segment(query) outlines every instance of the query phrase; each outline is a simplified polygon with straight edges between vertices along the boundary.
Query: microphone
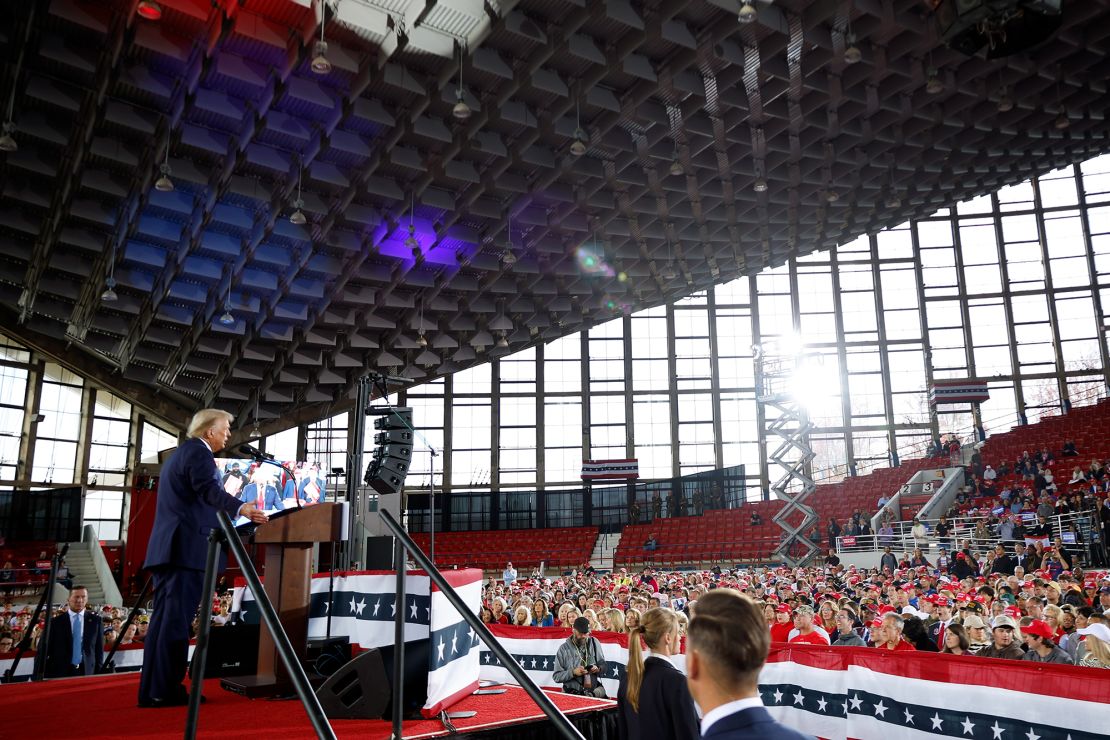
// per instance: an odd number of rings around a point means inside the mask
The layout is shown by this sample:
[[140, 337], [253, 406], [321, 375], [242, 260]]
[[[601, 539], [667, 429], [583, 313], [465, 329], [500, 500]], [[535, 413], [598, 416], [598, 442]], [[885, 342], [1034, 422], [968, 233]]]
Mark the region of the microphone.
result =
[[262, 451], [248, 444], [243, 444], [238, 447], [236, 451], [253, 459], [259, 461], [271, 461], [275, 460], [274, 455]]

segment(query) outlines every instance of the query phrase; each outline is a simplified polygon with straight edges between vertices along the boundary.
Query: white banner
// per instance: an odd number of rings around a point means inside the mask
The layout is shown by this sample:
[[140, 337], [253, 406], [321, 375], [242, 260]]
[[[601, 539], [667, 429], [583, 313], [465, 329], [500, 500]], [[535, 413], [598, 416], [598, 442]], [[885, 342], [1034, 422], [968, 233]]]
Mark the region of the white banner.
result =
[[[479, 678], [479, 638], [448, 600], [445, 594], [433, 585], [431, 597], [431, 613], [427, 702], [421, 710], [425, 717], [434, 717], [477, 689]], [[442, 574], [467, 605], [472, 614], [478, 614], [481, 605], [482, 571], [477, 568], [457, 571], [447, 571]]]
[[[351, 642], [365, 648], [381, 647], [394, 644], [394, 612], [396, 580], [394, 573], [376, 572], [355, 572], [336, 575], [332, 584], [328, 574], [316, 574], [312, 580], [308, 637], [321, 638], [328, 635], [329, 590], [331, 594], [331, 636], [347, 636]], [[431, 603], [429, 577], [421, 572], [409, 572], [406, 578], [405, 619], [405, 642], [428, 638]], [[237, 613], [240, 623], [260, 624], [260, 613], [247, 586], [238, 584], [234, 589], [232, 612]]]

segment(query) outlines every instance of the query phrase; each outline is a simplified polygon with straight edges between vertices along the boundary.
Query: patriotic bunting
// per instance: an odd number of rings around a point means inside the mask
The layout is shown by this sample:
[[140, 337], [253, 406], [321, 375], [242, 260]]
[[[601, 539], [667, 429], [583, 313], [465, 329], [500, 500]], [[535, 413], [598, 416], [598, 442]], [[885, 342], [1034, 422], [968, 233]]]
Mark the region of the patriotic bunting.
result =
[[[426, 718], [434, 717], [477, 689], [479, 677], [479, 638], [439, 589], [433, 585], [431, 594], [430, 655], [427, 702], [421, 711]], [[474, 615], [480, 610], [482, 586], [482, 572], [479, 568], [444, 572], [444, 577], [468, 606]]]

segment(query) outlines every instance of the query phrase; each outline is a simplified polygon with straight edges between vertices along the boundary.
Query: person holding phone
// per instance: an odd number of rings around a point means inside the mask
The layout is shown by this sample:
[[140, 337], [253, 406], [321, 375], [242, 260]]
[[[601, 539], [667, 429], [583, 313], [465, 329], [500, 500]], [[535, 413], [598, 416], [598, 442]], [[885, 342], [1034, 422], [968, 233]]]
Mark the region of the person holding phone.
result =
[[559, 648], [556, 654], [553, 680], [563, 685], [564, 693], [591, 696], [599, 698], [608, 698], [604, 688], [600, 682], [600, 677], [606, 665], [600, 642], [590, 634], [590, 622], [585, 616], [576, 618], [573, 624], [571, 636]]

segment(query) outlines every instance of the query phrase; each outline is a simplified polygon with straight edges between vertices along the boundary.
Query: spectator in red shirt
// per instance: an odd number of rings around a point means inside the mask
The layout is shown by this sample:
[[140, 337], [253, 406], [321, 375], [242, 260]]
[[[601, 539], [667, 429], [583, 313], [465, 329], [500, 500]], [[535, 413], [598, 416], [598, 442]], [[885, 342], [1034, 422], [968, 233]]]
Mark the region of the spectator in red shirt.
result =
[[797, 608], [794, 613], [794, 629], [788, 634], [788, 642], [795, 643], [805, 643], [819, 645], [829, 645], [831, 641], [826, 630], [814, 624], [814, 612], [811, 606], [803, 605]]
[[771, 626], [770, 630], [772, 642], [787, 642], [794, 627], [791, 621], [791, 608], [785, 604], [780, 604], [776, 609], [776, 623]]
[[875, 647], [895, 651], [915, 651], [914, 646], [903, 638], [904, 621], [901, 615], [891, 612], [882, 616], [882, 625], [880, 629], [879, 641]]

